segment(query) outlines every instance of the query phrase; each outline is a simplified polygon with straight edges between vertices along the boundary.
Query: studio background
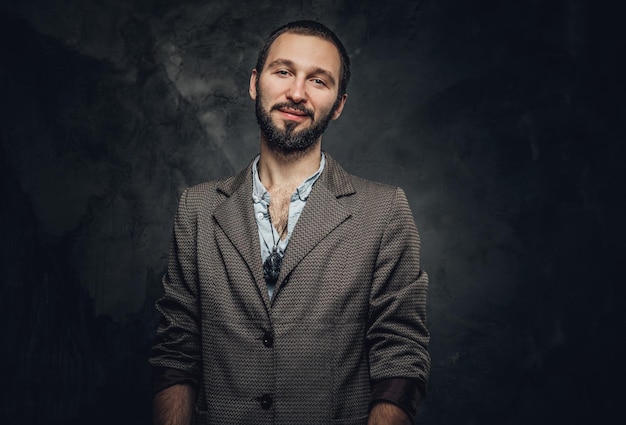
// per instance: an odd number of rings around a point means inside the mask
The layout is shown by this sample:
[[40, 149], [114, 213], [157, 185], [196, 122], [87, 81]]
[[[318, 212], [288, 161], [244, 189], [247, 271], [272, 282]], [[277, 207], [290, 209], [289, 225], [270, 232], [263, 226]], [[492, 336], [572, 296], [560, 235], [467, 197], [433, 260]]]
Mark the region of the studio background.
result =
[[585, 0], [527, 1], [305, 1], [27, 0], [2, 2], [1, 120], [0, 305], [3, 327], [0, 348], [1, 424], [148, 424], [150, 420], [150, 375], [147, 359], [156, 324], [154, 301], [160, 294], [175, 206], [184, 187], [241, 170], [258, 151], [258, 129], [246, 87], [259, 48], [270, 29], [294, 19], [318, 19], [337, 32], [351, 56], [353, 72], [346, 109], [324, 136], [324, 148], [350, 173], [405, 188], [422, 237], [423, 265], [431, 280], [428, 310], [433, 364], [428, 396], [422, 404], [417, 423], [433, 425], [595, 424], [607, 422], [623, 403], [624, 369], [623, 259], [624, 109], [622, 102], [625, 45], [619, 12]]

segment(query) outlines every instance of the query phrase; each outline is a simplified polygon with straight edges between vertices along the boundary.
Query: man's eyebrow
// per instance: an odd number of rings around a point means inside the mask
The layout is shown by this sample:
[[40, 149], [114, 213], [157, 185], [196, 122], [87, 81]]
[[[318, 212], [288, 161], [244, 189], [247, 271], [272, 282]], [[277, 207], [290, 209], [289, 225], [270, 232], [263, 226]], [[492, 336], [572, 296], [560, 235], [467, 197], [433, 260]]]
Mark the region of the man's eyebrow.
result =
[[[319, 67], [312, 70], [309, 74], [317, 75], [321, 75], [328, 79], [330, 84], [334, 86], [337, 83], [331, 72], [323, 68]], [[273, 61], [267, 65], [268, 68], [272, 68], [281, 66], [292, 67], [294, 66], [294, 62], [287, 59], [282, 59], [280, 58]]]
[[286, 66], [291, 67], [295, 64], [290, 60], [286, 59], [277, 59], [268, 64], [267, 66], [270, 68], [278, 66]]

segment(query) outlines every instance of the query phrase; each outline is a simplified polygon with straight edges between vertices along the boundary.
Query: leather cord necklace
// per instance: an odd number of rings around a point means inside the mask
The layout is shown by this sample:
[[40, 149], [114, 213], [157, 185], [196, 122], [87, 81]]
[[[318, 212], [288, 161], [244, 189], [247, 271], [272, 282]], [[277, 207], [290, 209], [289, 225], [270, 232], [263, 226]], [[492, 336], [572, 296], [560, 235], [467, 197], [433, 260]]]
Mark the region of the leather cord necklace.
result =
[[[270, 223], [272, 235], [273, 245], [272, 251], [266, 259], [263, 264], [263, 268], [264, 278], [267, 284], [275, 284], [278, 278], [280, 272], [282, 261], [282, 256], [278, 252], [277, 248], [278, 244], [274, 236], [274, 230], [270, 210], [268, 204], [268, 218]], [[279, 236], [279, 242], [282, 237], [284, 233], [288, 226], [285, 225]]]

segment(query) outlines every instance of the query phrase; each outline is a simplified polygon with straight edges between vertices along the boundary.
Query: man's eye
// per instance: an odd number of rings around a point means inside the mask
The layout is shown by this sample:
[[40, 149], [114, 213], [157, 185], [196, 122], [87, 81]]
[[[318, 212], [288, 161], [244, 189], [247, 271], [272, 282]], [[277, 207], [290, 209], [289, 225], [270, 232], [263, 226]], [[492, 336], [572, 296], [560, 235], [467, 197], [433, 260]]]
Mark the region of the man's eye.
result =
[[326, 85], [326, 84], [323, 80], [319, 79], [313, 79], [314, 84], [319, 85], [327, 86]]
[[284, 70], [279, 70], [278, 69], [277, 74], [282, 75], [287, 75], [289, 74], [288, 71]]

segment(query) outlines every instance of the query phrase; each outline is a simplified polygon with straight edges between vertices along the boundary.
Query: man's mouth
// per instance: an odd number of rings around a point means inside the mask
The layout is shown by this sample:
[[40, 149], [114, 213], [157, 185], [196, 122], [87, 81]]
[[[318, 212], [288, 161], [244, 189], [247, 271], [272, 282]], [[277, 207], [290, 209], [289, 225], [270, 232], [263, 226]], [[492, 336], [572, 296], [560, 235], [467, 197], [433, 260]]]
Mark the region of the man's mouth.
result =
[[306, 113], [302, 111], [289, 108], [281, 108], [280, 111], [284, 113], [301, 116], [303, 116], [307, 115]]
[[285, 118], [290, 120], [301, 121], [305, 120], [307, 118], [313, 118], [313, 113], [303, 108], [297, 108], [285, 105], [276, 105], [273, 109], [278, 110], [283, 116]]
[[307, 114], [300, 112], [302, 111], [296, 111], [288, 109], [279, 109], [283, 116], [285, 118], [296, 121], [301, 121], [307, 118]]

